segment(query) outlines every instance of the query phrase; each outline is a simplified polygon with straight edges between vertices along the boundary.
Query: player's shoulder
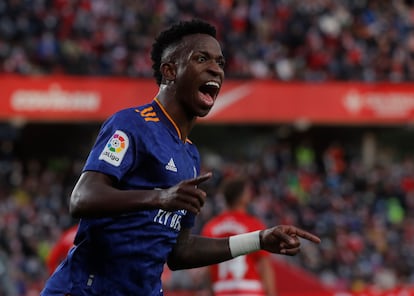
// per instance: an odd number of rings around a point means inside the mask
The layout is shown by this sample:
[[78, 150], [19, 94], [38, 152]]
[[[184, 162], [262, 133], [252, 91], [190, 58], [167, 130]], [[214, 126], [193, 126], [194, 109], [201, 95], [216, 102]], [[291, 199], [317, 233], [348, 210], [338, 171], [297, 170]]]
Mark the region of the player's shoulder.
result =
[[236, 213], [235, 215], [233, 212], [235, 219], [240, 220], [253, 222], [258, 223], [262, 223], [262, 218], [253, 211], [249, 210], [248, 211]]
[[213, 217], [205, 223], [202, 229], [202, 234], [208, 236], [212, 236], [215, 228], [219, 227], [227, 217], [226, 213], [222, 213], [218, 214]]
[[266, 228], [266, 226], [263, 220], [257, 216], [253, 214], [248, 214], [246, 220], [253, 228], [262, 229]]
[[115, 112], [111, 117], [118, 118], [129, 118], [127, 119], [136, 118], [144, 118], [152, 114], [148, 114], [148, 113], [152, 108], [151, 104], [150, 103], [143, 105], [139, 106], [129, 107], [121, 109]]
[[109, 121], [123, 122], [127, 124], [131, 124], [134, 125], [138, 124], [140, 125], [150, 123], [155, 123], [160, 122], [159, 112], [156, 109], [153, 103], [149, 103], [144, 105], [133, 107], [124, 108], [119, 110], [112, 115], [109, 119]]

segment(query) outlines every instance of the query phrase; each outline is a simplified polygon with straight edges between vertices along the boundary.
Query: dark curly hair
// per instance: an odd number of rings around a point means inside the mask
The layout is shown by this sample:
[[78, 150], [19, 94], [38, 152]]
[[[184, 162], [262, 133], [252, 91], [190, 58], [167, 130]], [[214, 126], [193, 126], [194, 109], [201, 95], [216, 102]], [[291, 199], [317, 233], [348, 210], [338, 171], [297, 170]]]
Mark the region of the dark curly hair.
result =
[[161, 32], [155, 39], [155, 41], [152, 46], [151, 57], [153, 63], [152, 67], [153, 69], [153, 75], [156, 80], [157, 84], [160, 85], [162, 81], [162, 74], [160, 70], [162, 56], [165, 49], [172, 45], [177, 43], [182, 40], [184, 36], [195, 34], [206, 34], [216, 38], [216, 31], [215, 27], [206, 22], [196, 19], [188, 21], [182, 21]]

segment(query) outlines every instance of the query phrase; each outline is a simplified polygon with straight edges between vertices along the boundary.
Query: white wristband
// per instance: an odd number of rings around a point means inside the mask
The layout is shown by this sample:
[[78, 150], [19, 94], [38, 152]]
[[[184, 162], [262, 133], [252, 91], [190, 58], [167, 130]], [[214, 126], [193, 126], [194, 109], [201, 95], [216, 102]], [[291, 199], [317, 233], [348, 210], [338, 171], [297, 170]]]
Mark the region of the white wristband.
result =
[[238, 256], [247, 254], [256, 251], [260, 250], [260, 235], [259, 237], [260, 230], [252, 232], [231, 236], [229, 238], [229, 247], [233, 258]]

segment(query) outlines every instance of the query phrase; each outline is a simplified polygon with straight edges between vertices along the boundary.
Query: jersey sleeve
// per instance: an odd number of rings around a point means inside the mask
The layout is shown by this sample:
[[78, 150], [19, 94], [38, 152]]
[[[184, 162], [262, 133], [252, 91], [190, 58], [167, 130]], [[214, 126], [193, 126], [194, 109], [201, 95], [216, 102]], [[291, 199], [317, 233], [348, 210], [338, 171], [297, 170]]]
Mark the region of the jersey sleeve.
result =
[[119, 181], [133, 165], [135, 160], [135, 148], [140, 135], [136, 131], [132, 132], [132, 127], [121, 114], [117, 113], [111, 117], [103, 124], [95, 142], [87, 158], [83, 171], [97, 171], [114, 177]]

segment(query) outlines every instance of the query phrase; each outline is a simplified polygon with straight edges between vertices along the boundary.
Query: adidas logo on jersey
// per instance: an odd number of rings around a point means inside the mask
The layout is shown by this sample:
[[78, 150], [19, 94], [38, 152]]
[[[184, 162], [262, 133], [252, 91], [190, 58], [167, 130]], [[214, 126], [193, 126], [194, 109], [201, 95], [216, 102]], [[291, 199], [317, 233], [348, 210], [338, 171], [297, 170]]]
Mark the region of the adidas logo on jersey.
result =
[[168, 163], [165, 167], [166, 169], [170, 171], [177, 172], [177, 168], [172, 158], [171, 157]]

